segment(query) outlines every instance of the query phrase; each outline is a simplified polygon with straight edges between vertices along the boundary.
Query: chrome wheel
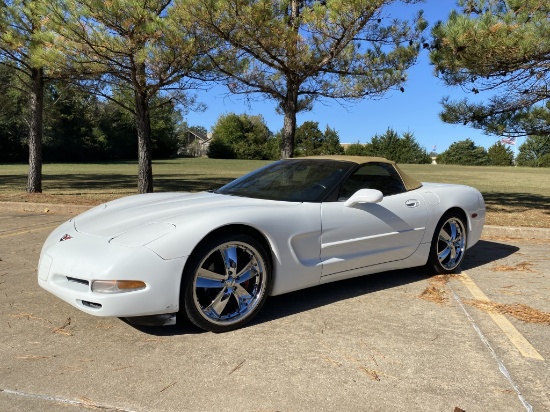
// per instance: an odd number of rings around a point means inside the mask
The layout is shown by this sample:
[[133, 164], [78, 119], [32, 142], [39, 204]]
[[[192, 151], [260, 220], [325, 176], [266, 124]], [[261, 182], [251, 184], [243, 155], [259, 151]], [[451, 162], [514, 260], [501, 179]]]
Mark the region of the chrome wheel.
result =
[[451, 214], [444, 217], [437, 226], [432, 245], [429, 262], [438, 273], [452, 273], [456, 271], [464, 258], [467, 242], [467, 233], [465, 229], [465, 225], [461, 217], [455, 214]]
[[234, 236], [232, 240], [228, 240], [205, 247], [193, 269], [191, 281], [186, 292], [187, 299], [185, 303], [187, 314], [191, 321], [201, 328], [217, 332], [227, 331], [241, 326], [252, 318], [260, 308], [265, 300], [269, 277], [269, 263], [261, 245], [252, 238], [245, 236]]

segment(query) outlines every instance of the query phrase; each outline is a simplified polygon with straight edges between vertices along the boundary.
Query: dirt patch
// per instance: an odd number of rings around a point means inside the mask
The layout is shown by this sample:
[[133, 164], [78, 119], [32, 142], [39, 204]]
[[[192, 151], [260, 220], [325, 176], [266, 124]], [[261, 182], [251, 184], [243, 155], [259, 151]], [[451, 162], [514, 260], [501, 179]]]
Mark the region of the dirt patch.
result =
[[512, 296], [524, 296], [524, 293], [516, 290], [515, 291], [516, 285], [506, 285], [508, 286], [504, 286], [499, 289], [498, 288], [498, 293], [505, 295]]
[[449, 298], [449, 292], [447, 284], [451, 275], [438, 275], [433, 277], [429, 280], [429, 284], [427, 288], [420, 294], [419, 298], [428, 301], [436, 303], [441, 304], [448, 302]]
[[530, 262], [524, 261], [523, 262], [519, 262], [518, 264], [512, 266], [508, 265], [504, 265], [496, 266], [492, 267], [491, 270], [499, 272], [507, 272], [511, 271], [526, 272], [536, 272], [530, 268], [534, 265]]
[[517, 207], [490, 205], [488, 205], [486, 215], [486, 225], [505, 226], [543, 227], [550, 227], [550, 215], [546, 208], [531, 208], [523, 206]]
[[514, 303], [516, 304], [501, 304], [488, 301], [474, 300], [466, 300], [465, 303], [487, 312], [498, 313], [504, 315], [508, 315], [527, 323], [535, 323], [539, 324], [550, 325], [550, 313], [540, 311], [529, 306], [522, 304]]
[[5, 202], [14, 202], [54, 204], [75, 205], [83, 205], [92, 207], [107, 201], [113, 200], [124, 195], [123, 194], [117, 193], [85, 193], [63, 194], [33, 193], [27, 193], [3, 194], [0, 194], [0, 201]]

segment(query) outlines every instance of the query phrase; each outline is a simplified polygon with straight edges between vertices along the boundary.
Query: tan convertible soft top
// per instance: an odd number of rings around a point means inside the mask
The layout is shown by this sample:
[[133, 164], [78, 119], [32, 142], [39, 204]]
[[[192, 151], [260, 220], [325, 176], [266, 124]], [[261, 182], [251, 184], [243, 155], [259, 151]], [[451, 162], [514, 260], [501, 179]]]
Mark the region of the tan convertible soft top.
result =
[[406, 174], [399, 168], [395, 162], [386, 159], [381, 157], [353, 156], [339, 155], [327, 155], [323, 156], [312, 156], [302, 157], [298, 159], [326, 159], [344, 161], [352, 162], [358, 164], [363, 164], [372, 162], [393, 164], [393, 166], [401, 177], [404, 183], [407, 190], [413, 190], [418, 188], [422, 186], [421, 182], [410, 176]]

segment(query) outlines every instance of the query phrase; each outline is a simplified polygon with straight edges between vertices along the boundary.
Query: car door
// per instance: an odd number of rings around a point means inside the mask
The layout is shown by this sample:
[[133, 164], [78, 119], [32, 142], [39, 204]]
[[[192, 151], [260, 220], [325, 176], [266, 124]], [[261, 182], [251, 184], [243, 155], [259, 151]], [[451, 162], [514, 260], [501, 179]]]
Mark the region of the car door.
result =
[[[427, 207], [425, 201], [414, 190], [408, 192], [399, 175], [391, 163], [373, 162], [361, 166], [342, 184], [337, 201], [323, 203], [321, 213], [322, 221], [321, 260], [323, 264], [323, 276], [374, 265], [405, 259], [416, 251], [424, 235], [427, 218]], [[358, 203], [352, 206], [346, 206], [344, 202], [360, 189], [371, 189], [380, 190], [385, 197], [378, 203]]]

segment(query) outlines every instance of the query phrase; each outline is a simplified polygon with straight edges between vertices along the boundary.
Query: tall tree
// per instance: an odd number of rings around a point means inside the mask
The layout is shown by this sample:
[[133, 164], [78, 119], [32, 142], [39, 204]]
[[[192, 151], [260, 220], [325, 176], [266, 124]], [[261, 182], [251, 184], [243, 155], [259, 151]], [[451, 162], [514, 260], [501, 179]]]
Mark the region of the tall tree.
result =
[[[151, 117], [152, 103], [157, 95], [165, 93], [185, 106], [194, 103], [183, 91], [197, 87], [191, 76], [199, 69], [203, 42], [185, 28], [175, 23], [170, 14], [172, 0], [115, 0], [107, 2], [100, 0], [53, 0], [50, 9], [50, 17], [54, 28], [58, 35], [57, 46], [68, 58], [68, 65], [83, 76], [99, 76], [100, 81], [96, 81], [91, 84], [96, 86], [94, 92], [114, 101], [134, 115], [136, 124], [138, 145], [138, 193], [153, 192]], [[126, 90], [134, 96], [131, 104], [115, 97], [125, 95]], [[167, 103], [165, 99], [158, 99], [161, 104]]]
[[318, 122], [306, 121], [297, 128], [295, 136], [296, 143], [294, 153], [295, 156], [327, 155], [336, 154], [342, 154], [344, 151], [340, 143], [338, 133], [334, 130], [327, 126], [324, 133], [319, 128]]
[[514, 161], [514, 154], [512, 150], [501, 142], [502, 141], [498, 141], [490, 147], [487, 152], [488, 160], [490, 165], [497, 166], [509, 166], [513, 165]]
[[431, 59], [438, 74], [448, 86], [460, 86], [476, 94], [484, 91], [494, 94], [487, 102], [481, 103], [466, 99], [458, 101], [444, 100], [442, 118], [445, 122], [469, 125], [492, 134], [513, 136], [550, 135], [550, 31], [550, 4], [546, 0], [461, 0], [462, 13], [452, 12], [447, 22], [438, 25], [431, 31], [434, 38]]
[[409, 132], [405, 132], [401, 138], [393, 129], [389, 128], [384, 134], [374, 136], [366, 147], [367, 153], [372, 156], [381, 156], [399, 163], [419, 164], [430, 163], [431, 159], [426, 150], [416, 140], [413, 133]]
[[377, 98], [393, 88], [403, 90], [407, 69], [414, 63], [419, 52], [421, 35], [427, 24], [420, 13], [410, 22], [391, 19], [386, 8], [393, 3], [414, 4], [423, 0], [183, 0], [179, 0], [176, 7], [181, 18], [191, 18], [206, 37], [218, 38], [218, 47], [210, 58], [232, 93], [249, 95], [257, 92], [277, 102], [280, 113], [284, 114], [284, 122], [281, 157], [292, 157], [297, 113], [311, 108], [314, 101], [320, 98], [342, 99]]
[[451, 144], [447, 150], [440, 154], [437, 158], [437, 162], [443, 164], [469, 165], [474, 166], [486, 165], [488, 161], [487, 153], [483, 147], [477, 146], [475, 144], [469, 137], [468, 139]]
[[368, 145], [364, 144], [363, 144], [358, 141], [358, 142], [350, 144], [346, 149], [345, 152], [346, 155], [355, 156], [367, 156], [370, 154], [368, 150]]
[[319, 128], [319, 122], [306, 121], [296, 129], [294, 155], [297, 156], [309, 156], [321, 154], [322, 148], [324, 141], [324, 136], [322, 132]]
[[15, 70], [16, 78], [10, 86], [18, 89], [23, 94], [28, 96], [28, 128], [29, 166], [28, 180], [26, 190], [30, 193], [42, 192], [42, 151], [43, 129], [44, 87], [48, 80], [46, 63], [51, 43], [49, 42], [44, 9], [44, 2], [40, 0], [5, 0], [0, 2], [0, 64]]
[[255, 115], [251, 116], [246, 114], [239, 115], [232, 113], [220, 116], [212, 131], [213, 137], [209, 147], [208, 155], [212, 158], [262, 159], [268, 159], [267, 148], [267, 144], [272, 135], [261, 115]]
[[325, 129], [324, 136], [323, 149], [322, 154], [327, 155], [340, 154], [344, 154], [345, 151], [340, 142], [340, 139], [337, 131], [331, 128], [327, 125]]
[[529, 136], [519, 148], [519, 153], [516, 160], [517, 165], [521, 166], [540, 167], [550, 167], [550, 142], [548, 136]]

